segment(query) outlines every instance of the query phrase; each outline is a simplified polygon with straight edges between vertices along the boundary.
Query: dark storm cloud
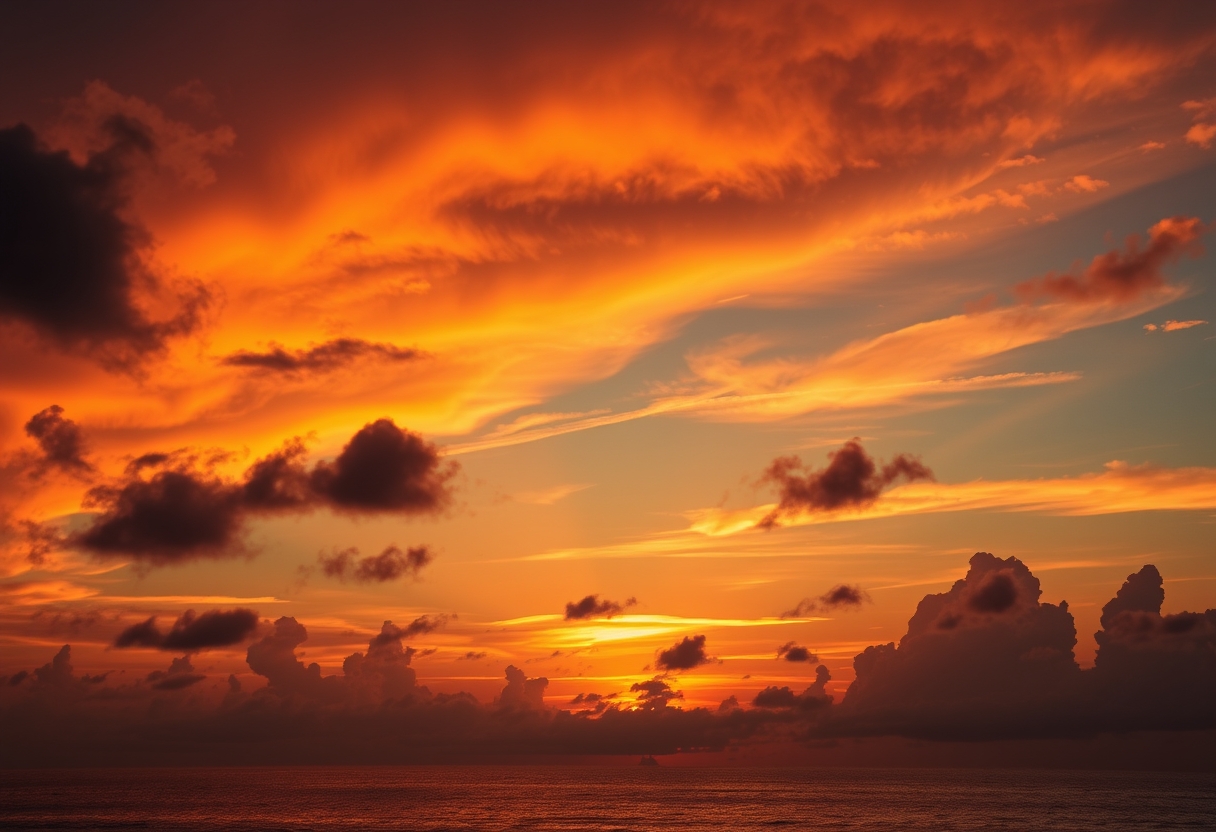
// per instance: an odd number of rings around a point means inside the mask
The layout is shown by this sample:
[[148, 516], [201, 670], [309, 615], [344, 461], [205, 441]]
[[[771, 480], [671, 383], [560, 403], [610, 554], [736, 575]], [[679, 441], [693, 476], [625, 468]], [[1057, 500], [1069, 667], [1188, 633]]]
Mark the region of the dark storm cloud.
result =
[[814, 662], [818, 661], [818, 657], [807, 648], [799, 645], [791, 641], [781, 646], [777, 650], [777, 657], [790, 662]]
[[[116, 484], [98, 486], [87, 492], [86, 507], [101, 509], [89, 527], [69, 539], [73, 545], [100, 557], [132, 557], [146, 564], [160, 565], [204, 557], [223, 557], [241, 554], [246, 519], [250, 516], [302, 512], [325, 508], [346, 512], [411, 514], [441, 511], [451, 499], [449, 481], [458, 468], [455, 462], [441, 462], [437, 448], [384, 418], [359, 430], [333, 463], [318, 462], [310, 472], [304, 464], [305, 446], [297, 439], [252, 465], [240, 481], [222, 479], [185, 454], [146, 454], [130, 464], [125, 479]], [[430, 561], [431, 553], [423, 546], [403, 552], [391, 546], [379, 555], [355, 561], [350, 553], [327, 567], [334, 575], [349, 574], [357, 580], [384, 581], [416, 572]], [[144, 469], [155, 469], [146, 479]]]
[[361, 583], [383, 583], [409, 575], [416, 578], [424, 567], [432, 561], [434, 556], [426, 546], [411, 547], [404, 552], [395, 545], [390, 545], [377, 555], [359, 558], [359, 549], [353, 547], [328, 555], [320, 555], [318, 559], [324, 575], [344, 581], [349, 578]]
[[670, 648], [658, 652], [655, 666], [662, 670], [672, 671], [687, 670], [715, 661], [706, 654], [706, 635], [697, 635], [692, 637], [685, 637]]
[[1106, 300], [1127, 301], [1166, 284], [1161, 270], [1164, 266], [1179, 259], [1185, 253], [1196, 257], [1203, 252], [1198, 238], [1208, 230], [1199, 218], [1176, 216], [1161, 220], [1149, 229], [1149, 238], [1146, 246], [1138, 235], [1129, 235], [1124, 252], [1112, 251], [1096, 256], [1086, 268], [1062, 275], [1054, 273], [1018, 284], [1014, 292], [1025, 301], [1046, 298], [1077, 302], [1094, 302]]
[[781, 614], [781, 618], [799, 618], [820, 611], [829, 611], [838, 609], [859, 608], [862, 604], [870, 601], [870, 597], [860, 586], [844, 584], [838, 584], [817, 598], [804, 598], [792, 609]]
[[601, 600], [597, 594], [586, 596], [577, 602], [566, 602], [564, 620], [580, 620], [598, 617], [610, 618], [637, 604], [636, 598], [631, 597], [621, 604], [607, 599]]
[[154, 322], [147, 318], [135, 300], [138, 288], [154, 288], [157, 282], [142, 264], [141, 253], [150, 242], [146, 232], [123, 218], [122, 161], [127, 154], [153, 152], [152, 140], [137, 122], [116, 117], [107, 123], [113, 141], [107, 150], [94, 154], [82, 167], [65, 152], [41, 148], [33, 132], [23, 124], [0, 131], [0, 318], [21, 322], [65, 349], [84, 350], [111, 366], [129, 366], [163, 349], [167, 338], [194, 330], [209, 299], [205, 290], [197, 286], [179, 297], [180, 312], [168, 321]]
[[804, 467], [800, 459], [794, 456], [777, 458], [764, 473], [762, 481], [777, 484], [779, 491], [778, 507], [759, 523], [761, 527], [777, 526], [781, 516], [810, 512], [866, 507], [877, 500], [882, 490], [901, 478], [910, 481], [933, 478], [933, 473], [916, 458], [905, 454], [898, 455], [880, 468], [856, 438], [846, 442], [840, 449], [829, 454], [829, 464], [822, 470], [809, 470], [802, 477], [796, 473]]
[[43, 464], [73, 474], [82, 475], [92, 473], [93, 467], [85, 458], [86, 446], [81, 428], [76, 422], [63, 416], [64, 410], [58, 405], [51, 405], [30, 418], [24, 427], [25, 432], [38, 443], [43, 455]]
[[399, 362], [415, 360], [427, 355], [419, 350], [399, 347], [390, 344], [370, 342], [354, 338], [341, 338], [310, 346], [308, 349], [288, 350], [273, 343], [265, 352], [239, 351], [225, 357], [220, 361], [224, 365], [283, 374], [297, 374], [303, 372], [327, 372], [345, 366], [362, 359], [370, 359], [388, 362]]
[[257, 612], [248, 609], [238, 608], [230, 611], [212, 610], [197, 616], [193, 610], [188, 610], [177, 619], [167, 634], [157, 628], [155, 616], [127, 628], [116, 637], [113, 645], [118, 648], [135, 647], [148, 647], [157, 649], [190, 652], [238, 644], [254, 633], [258, 624]]

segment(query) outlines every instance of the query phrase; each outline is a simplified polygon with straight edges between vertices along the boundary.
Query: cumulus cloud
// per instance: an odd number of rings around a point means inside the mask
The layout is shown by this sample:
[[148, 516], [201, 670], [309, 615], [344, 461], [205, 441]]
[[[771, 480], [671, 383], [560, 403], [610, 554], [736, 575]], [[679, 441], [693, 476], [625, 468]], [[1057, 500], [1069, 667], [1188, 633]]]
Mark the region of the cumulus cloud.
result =
[[[319, 462], [309, 471], [304, 464], [305, 447], [298, 439], [253, 464], [239, 481], [227, 480], [198, 465], [192, 458], [169, 454], [147, 454], [130, 464], [125, 480], [92, 488], [86, 496], [86, 507], [101, 509], [89, 527], [69, 539], [75, 546], [100, 557], [131, 557], [146, 564], [159, 565], [203, 557], [224, 557], [241, 553], [245, 522], [249, 516], [312, 511], [322, 507], [342, 512], [418, 514], [443, 510], [451, 497], [449, 482], [458, 468], [455, 462], [442, 462], [436, 447], [384, 418], [359, 430], [333, 462]], [[354, 555], [336, 562], [334, 574], [343, 574], [348, 566], [356, 580], [386, 580], [416, 571], [429, 561], [430, 552], [423, 546], [404, 553], [392, 546], [379, 555], [354, 562]]]
[[426, 546], [411, 547], [404, 552], [395, 545], [390, 545], [377, 555], [359, 558], [359, 549], [353, 547], [328, 555], [318, 557], [324, 575], [344, 581], [349, 578], [362, 583], [382, 583], [406, 576], [417, 577], [423, 568], [433, 560], [434, 556]]
[[1164, 266], [1177, 260], [1184, 255], [1197, 256], [1203, 251], [1198, 238], [1208, 230], [1197, 217], [1176, 216], [1160, 220], [1149, 229], [1147, 245], [1138, 235], [1129, 235], [1124, 251], [1110, 251], [1095, 257], [1086, 268], [1063, 274], [1052, 273], [1019, 284], [1013, 289], [1023, 301], [1032, 301], [1040, 298], [1087, 303], [1105, 301], [1126, 302], [1165, 285]]
[[782, 613], [781, 618], [798, 618], [818, 612], [840, 609], [858, 608], [871, 600], [869, 595], [860, 586], [845, 584], [838, 584], [816, 598], [804, 598], [792, 609]]
[[796, 709], [802, 711], [814, 711], [832, 705], [832, 697], [825, 692], [826, 684], [831, 678], [830, 672], [826, 666], [820, 664], [816, 669], [816, 681], [800, 694], [795, 693], [789, 686], [768, 686], [757, 693], [752, 702], [755, 707], [769, 709]]
[[150, 672], [146, 678], [153, 689], [163, 691], [172, 691], [184, 689], [204, 680], [206, 676], [195, 672], [188, 656], [183, 656], [172, 660], [168, 669], [163, 671], [158, 670]]
[[0, 130], [0, 318], [26, 325], [61, 348], [86, 353], [113, 368], [129, 368], [150, 355], [162, 352], [169, 338], [191, 332], [197, 327], [211, 298], [200, 284], [177, 289], [176, 313], [162, 320], [150, 319], [140, 297], [165, 290], [146, 265], [143, 255], [151, 240], [145, 231], [124, 217], [123, 177], [127, 158], [156, 153], [155, 140], [142, 123], [123, 117], [105, 121], [105, 146], [92, 152], [84, 163], [76, 163], [67, 152], [46, 149], [25, 124]]
[[258, 614], [250, 609], [238, 608], [229, 611], [211, 610], [198, 615], [192, 610], [188, 610], [177, 619], [166, 634], [157, 627], [155, 616], [124, 629], [115, 639], [113, 646], [118, 648], [145, 647], [166, 650], [192, 652], [238, 644], [253, 634], [258, 626]]
[[663, 678], [655, 677], [650, 680], [632, 684], [629, 691], [637, 694], [638, 703], [641, 708], [649, 710], [666, 708], [670, 702], [683, 699], [683, 693], [675, 690]]
[[525, 673], [513, 665], [506, 667], [507, 684], [502, 690], [497, 700], [500, 705], [506, 707], [544, 709], [543, 695], [549, 681], [546, 677], [528, 678]]
[[434, 512], [446, 507], [449, 497], [449, 481], [456, 471], [455, 462], [441, 463], [436, 448], [417, 435], [399, 428], [390, 419], [380, 419], [357, 432], [332, 463], [319, 462], [311, 473], [310, 482], [313, 491], [335, 509], [353, 512], [390, 511], [408, 513]]
[[807, 648], [791, 641], [777, 648], [777, 657], [790, 662], [818, 662], [818, 657]]
[[289, 350], [277, 344], [271, 344], [267, 350], [260, 352], [241, 350], [224, 357], [220, 362], [224, 365], [265, 372], [292, 375], [308, 372], [317, 373], [329, 372], [360, 360], [369, 359], [387, 362], [405, 362], [424, 357], [425, 353], [415, 349], [397, 347], [391, 344], [377, 343], [355, 338], [338, 338], [319, 344], [310, 345], [307, 349]]
[[854, 659], [855, 680], [820, 731], [844, 735], [885, 734], [927, 738], [976, 740], [1010, 737], [1087, 735], [1105, 731], [1216, 728], [1216, 705], [1208, 694], [1216, 681], [1216, 611], [1162, 615], [1163, 583], [1155, 567], [1149, 566], [1130, 576], [1114, 599], [1103, 609], [1095, 668], [1082, 671], [1073, 656], [1077, 633], [1066, 603], [1040, 603], [1040, 583], [1020, 561], [977, 552], [966, 575], [947, 592], [924, 597], [900, 642], [870, 647]]
[[901, 479], [909, 481], [934, 478], [932, 472], [915, 457], [901, 453], [881, 467], [866, 451], [857, 437], [829, 455], [829, 464], [821, 470], [809, 469], [804, 476], [796, 473], [804, 468], [802, 461], [794, 456], [777, 458], [763, 475], [762, 481], [777, 484], [779, 491], [778, 506], [757, 525], [766, 528], [777, 527], [782, 516], [809, 512], [864, 508], [876, 502], [883, 489]]
[[87, 448], [81, 428], [76, 422], [64, 416], [64, 409], [58, 405], [51, 405], [30, 418], [24, 426], [25, 433], [37, 442], [42, 453], [40, 464], [42, 468], [53, 468], [75, 475], [88, 475], [95, 469], [85, 458]]
[[685, 637], [671, 647], [657, 652], [656, 665], [660, 670], [673, 671], [689, 670], [716, 660], [706, 654], [706, 635], [698, 635], [691, 637]]
[[600, 600], [598, 594], [584, 596], [579, 602], [566, 602], [564, 620], [580, 620], [599, 617], [608, 618], [621, 614], [624, 610], [637, 604], [636, 598], [630, 597], [625, 602], [620, 603], [606, 599]]

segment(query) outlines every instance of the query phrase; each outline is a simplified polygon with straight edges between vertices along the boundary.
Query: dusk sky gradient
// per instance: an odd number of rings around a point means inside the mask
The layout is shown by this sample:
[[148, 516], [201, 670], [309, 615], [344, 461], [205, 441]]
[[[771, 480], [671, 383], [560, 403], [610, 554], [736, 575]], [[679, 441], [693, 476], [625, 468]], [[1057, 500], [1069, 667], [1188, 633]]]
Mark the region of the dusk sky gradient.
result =
[[1149, 763], [1196, 758], [1216, 735], [1216, 327], [1216, 4], [974, 3], [7, 3], [0, 12], [0, 709], [4, 763], [462, 760], [529, 754], [585, 756], [727, 749], [732, 759], [858, 760], [857, 739], [904, 763], [920, 741], [967, 741], [954, 762], [996, 758], [1020, 740], [1082, 762], [1110, 757], [1112, 736]]

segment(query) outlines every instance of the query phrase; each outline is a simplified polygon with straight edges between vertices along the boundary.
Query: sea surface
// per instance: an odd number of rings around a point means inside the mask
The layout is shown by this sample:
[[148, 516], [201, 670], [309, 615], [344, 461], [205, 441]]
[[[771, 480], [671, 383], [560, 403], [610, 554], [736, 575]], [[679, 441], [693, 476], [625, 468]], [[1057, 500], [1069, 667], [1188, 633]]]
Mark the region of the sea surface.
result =
[[997, 770], [639, 768], [446, 766], [438, 767], [203, 768], [0, 771], [0, 830], [571, 830], [959, 830], [1216, 830], [1216, 778], [1209, 774]]

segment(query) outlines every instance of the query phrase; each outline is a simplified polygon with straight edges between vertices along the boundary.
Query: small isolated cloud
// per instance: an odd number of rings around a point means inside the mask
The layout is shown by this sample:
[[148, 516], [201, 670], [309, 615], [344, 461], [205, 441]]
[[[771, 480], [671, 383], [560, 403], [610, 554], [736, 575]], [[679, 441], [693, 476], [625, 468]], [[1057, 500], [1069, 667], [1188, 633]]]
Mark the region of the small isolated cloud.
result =
[[706, 652], [706, 635], [697, 635], [692, 637], [685, 637], [670, 648], [657, 652], [656, 665], [660, 670], [671, 671], [689, 670], [714, 661]]
[[615, 602], [607, 599], [601, 600], [598, 595], [588, 595], [577, 602], [566, 602], [564, 620], [580, 620], [594, 618], [610, 618], [637, 604], [636, 598], [631, 597], [622, 603]]
[[167, 633], [161, 631], [157, 625], [155, 616], [125, 629], [116, 637], [113, 646], [117, 648], [144, 647], [165, 650], [190, 652], [234, 645], [243, 641], [254, 633], [258, 624], [258, 612], [248, 609], [238, 608], [230, 611], [212, 610], [197, 616], [193, 610], [188, 610], [179, 617]]
[[1022, 167], [1042, 163], [1045, 159], [1028, 154], [1018, 158], [1005, 160], [998, 164], [998, 168], [1004, 169], [1009, 168]]
[[91, 474], [95, 469], [85, 458], [86, 446], [82, 430], [76, 422], [63, 416], [64, 408], [53, 404], [31, 417], [24, 427], [25, 433], [37, 442], [43, 457], [36, 463], [35, 470], [57, 469], [70, 474], [81, 476]]
[[811, 652], [808, 648], [798, 645], [792, 641], [780, 646], [777, 650], [777, 657], [786, 661], [793, 662], [813, 662], [818, 661], [818, 656]]
[[398, 347], [390, 344], [369, 342], [361, 339], [341, 338], [318, 344], [311, 345], [306, 349], [289, 350], [272, 342], [267, 350], [259, 352], [241, 350], [224, 357], [220, 362], [224, 365], [265, 372], [291, 375], [307, 372], [319, 373], [331, 371], [363, 359], [370, 359], [388, 362], [403, 362], [425, 357], [425, 353], [415, 349]]
[[1146, 332], [1170, 332], [1188, 329], [1194, 327], [1208, 324], [1209, 322], [1205, 320], [1188, 320], [1184, 321], [1168, 320], [1164, 323], [1159, 325], [1152, 323], [1145, 324], [1143, 327]]
[[390, 545], [377, 555], [359, 557], [359, 550], [353, 547], [328, 555], [319, 555], [318, 560], [324, 575], [343, 581], [350, 579], [362, 583], [382, 583], [406, 576], [417, 577], [423, 568], [431, 562], [434, 556], [426, 546], [412, 547], [405, 551], [394, 545]]
[[1015, 294], [1024, 301], [1046, 298], [1079, 302], [1128, 301], [1166, 284], [1161, 268], [1185, 255], [1196, 256], [1203, 252], [1198, 239], [1208, 230], [1197, 217], [1176, 216], [1160, 220], [1150, 228], [1146, 245], [1138, 234], [1129, 236], [1123, 252], [1116, 250], [1096, 256], [1084, 270], [1060, 274], [1054, 272], [1021, 283], [1014, 287]]
[[1156, 141], [1147, 141], [1137, 148], [1143, 152], [1149, 152], [1163, 149], [1167, 146], [1164, 143]]
[[1086, 175], [1076, 175], [1064, 183], [1064, 188], [1075, 193], [1093, 193], [1109, 186], [1109, 182], [1100, 179], [1096, 179]]
[[1185, 140], [1189, 143], [1194, 144], [1204, 149], [1210, 149], [1213, 139], [1216, 138], [1216, 124], [1202, 123], [1195, 124], [1190, 127], [1185, 135]]
[[762, 482], [777, 483], [780, 495], [778, 506], [757, 525], [766, 528], [777, 526], [781, 517], [808, 512], [863, 508], [874, 503], [884, 489], [900, 479], [911, 481], [934, 478], [932, 472], [916, 458], [905, 454], [898, 455], [881, 467], [868, 454], [856, 437], [829, 455], [829, 464], [821, 470], [809, 469], [804, 476], [796, 473], [805, 467], [797, 456], [777, 458], [763, 475]]
[[798, 618], [821, 611], [830, 611], [840, 609], [855, 609], [870, 601], [870, 596], [858, 585], [838, 584], [816, 598], [804, 598], [794, 608], [782, 613], [781, 618]]
[[1181, 107], [1193, 113], [1194, 124], [1190, 127], [1185, 135], [1185, 140], [1204, 149], [1209, 149], [1216, 135], [1216, 124], [1209, 121], [1216, 113], [1216, 98], [1210, 98], [1205, 100], [1191, 100], [1184, 103]]

